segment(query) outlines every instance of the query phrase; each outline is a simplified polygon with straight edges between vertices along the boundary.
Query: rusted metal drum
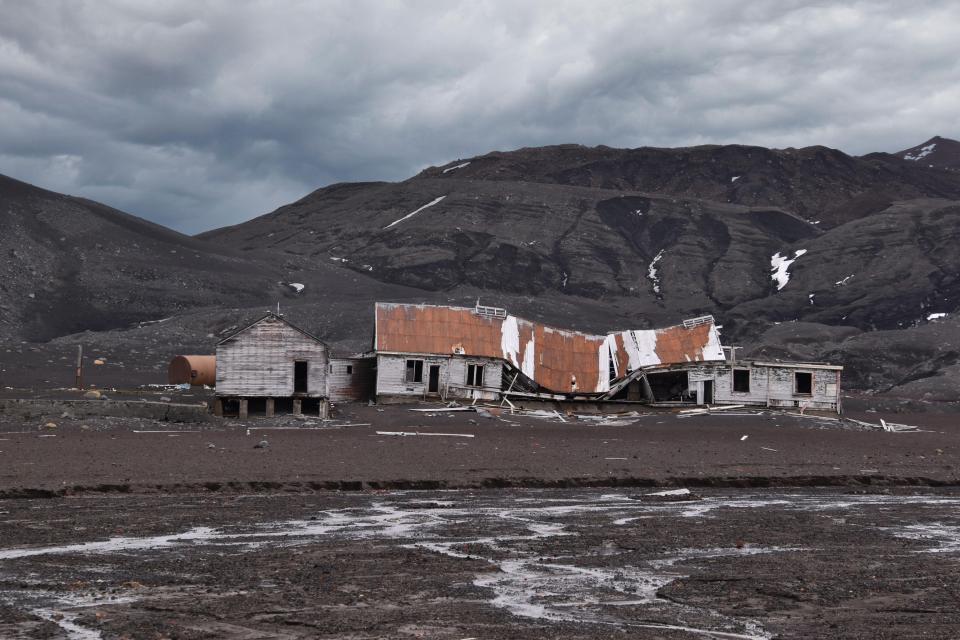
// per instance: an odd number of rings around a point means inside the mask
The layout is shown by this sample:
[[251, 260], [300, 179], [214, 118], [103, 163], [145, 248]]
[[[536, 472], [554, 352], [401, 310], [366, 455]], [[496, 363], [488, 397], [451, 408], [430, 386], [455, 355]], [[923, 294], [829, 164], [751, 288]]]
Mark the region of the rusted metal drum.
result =
[[181, 384], [188, 383], [192, 385], [203, 385], [214, 386], [216, 381], [216, 355], [178, 355], [171, 360], [168, 369], [168, 383], [173, 384]]

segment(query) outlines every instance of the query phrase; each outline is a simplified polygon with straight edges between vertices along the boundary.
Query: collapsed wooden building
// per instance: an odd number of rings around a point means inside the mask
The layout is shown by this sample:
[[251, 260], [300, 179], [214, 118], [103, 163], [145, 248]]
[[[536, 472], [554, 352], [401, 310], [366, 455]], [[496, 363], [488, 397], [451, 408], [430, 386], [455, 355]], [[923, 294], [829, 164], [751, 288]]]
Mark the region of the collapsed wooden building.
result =
[[778, 362], [734, 359], [735, 350], [721, 345], [719, 328], [711, 315], [693, 318], [671, 327], [594, 334], [557, 328], [513, 316], [503, 309], [478, 305], [473, 308], [416, 304], [376, 303], [373, 352], [350, 357], [334, 357], [325, 342], [271, 312], [216, 344], [216, 414], [241, 416], [286, 413], [327, 416], [330, 402], [376, 400], [390, 402], [432, 399], [513, 402], [551, 401], [609, 403], [639, 403], [661, 406], [730, 404], [840, 411], [840, 378], [843, 367], [826, 363]]
[[683, 404], [736, 404], [840, 410], [840, 366], [821, 363], [735, 362], [731, 351], [721, 346], [719, 330], [712, 316], [695, 317], [675, 326], [657, 329], [620, 331], [599, 335], [556, 328], [509, 315], [504, 309], [477, 305], [473, 308], [445, 306], [377, 303], [375, 309], [376, 394], [379, 402], [431, 397], [476, 400], [523, 399], [637, 402], [662, 405]]

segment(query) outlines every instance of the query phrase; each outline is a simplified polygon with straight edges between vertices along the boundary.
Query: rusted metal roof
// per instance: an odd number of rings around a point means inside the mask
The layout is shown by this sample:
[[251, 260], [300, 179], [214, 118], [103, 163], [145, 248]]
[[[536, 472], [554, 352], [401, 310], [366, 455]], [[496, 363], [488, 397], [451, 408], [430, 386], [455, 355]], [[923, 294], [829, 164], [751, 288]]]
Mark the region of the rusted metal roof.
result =
[[470, 356], [501, 358], [508, 361], [545, 389], [560, 393], [597, 393], [609, 390], [611, 363], [617, 379], [642, 366], [724, 359], [717, 329], [711, 321], [688, 328], [680, 325], [654, 330], [633, 330], [597, 335], [555, 328], [507, 314], [503, 318], [477, 313], [471, 308], [443, 306], [377, 303], [375, 308], [376, 324], [375, 349], [379, 352], [440, 355], [459, 354]]

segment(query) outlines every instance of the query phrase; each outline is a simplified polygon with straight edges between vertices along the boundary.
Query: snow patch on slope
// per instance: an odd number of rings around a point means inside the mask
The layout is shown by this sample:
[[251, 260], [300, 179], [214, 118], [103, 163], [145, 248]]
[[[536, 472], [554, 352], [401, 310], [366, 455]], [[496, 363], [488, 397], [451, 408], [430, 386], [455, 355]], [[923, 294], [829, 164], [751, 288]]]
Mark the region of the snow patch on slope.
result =
[[918, 161], [931, 154], [934, 150], [936, 146], [936, 143], [932, 143], [923, 147], [922, 147], [920, 151], [915, 155], [908, 153], [903, 156], [904, 160], [914, 161]]
[[660, 281], [656, 265], [662, 259], [664, 251], [662, 248], [652, 260], [648, 267], [648, 272], [647, 276], [652, 283], [653, 289], [656, 294], [661, 294]]
[[463, 168], [469, 165], [471, 163], [468, 161], [442, 170], [442, 173], [445, 174], [454, 170]]
[[789, 281], [790, 277], [788, 270], [792, 263], [808, 251], [804, 249], [796, 250], [792, 259], [782, 256], [778, 252], [771, 257], [771, 269], [772, 273], [771, 277], [777, 284], [777, 291], [782, 290]]
[[388, 225], [383, 229], [387, 229], [393, 226], [410, 218], [420, 212], [439, 203], [441, 201], [447, 196], [445, 195], [438, 197], [432, 201], [420, 207], [412, 212]]

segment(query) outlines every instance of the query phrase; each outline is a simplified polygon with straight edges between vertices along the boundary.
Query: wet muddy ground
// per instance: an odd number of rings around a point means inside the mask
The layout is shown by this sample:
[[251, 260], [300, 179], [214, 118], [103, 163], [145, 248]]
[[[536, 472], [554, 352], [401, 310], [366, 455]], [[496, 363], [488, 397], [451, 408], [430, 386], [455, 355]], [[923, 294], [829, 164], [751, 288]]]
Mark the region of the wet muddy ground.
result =
[[0, 638], [105, 638], [432, 638], [458, 640], [469, 638], [960, 638], [960, 490], [892, 490], [870, 493], [826, 489], [701, 491], [699, 495], [650, 495], [653, 491], [503, 489], [420, 492], [321, 492], [310, 495], [100, 496], [0, 501]]

